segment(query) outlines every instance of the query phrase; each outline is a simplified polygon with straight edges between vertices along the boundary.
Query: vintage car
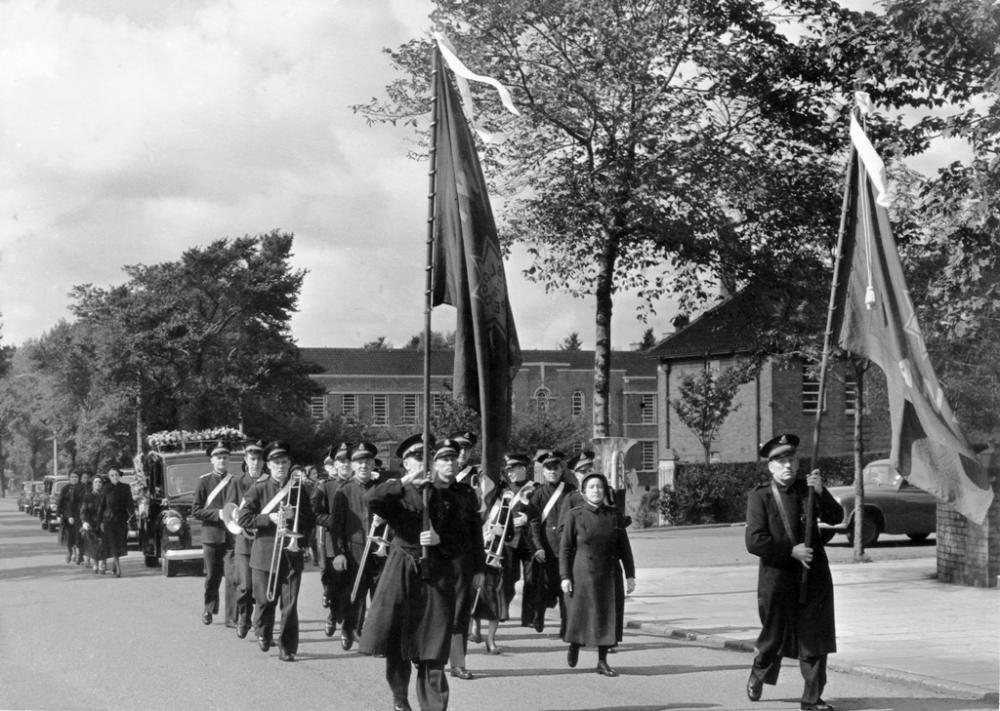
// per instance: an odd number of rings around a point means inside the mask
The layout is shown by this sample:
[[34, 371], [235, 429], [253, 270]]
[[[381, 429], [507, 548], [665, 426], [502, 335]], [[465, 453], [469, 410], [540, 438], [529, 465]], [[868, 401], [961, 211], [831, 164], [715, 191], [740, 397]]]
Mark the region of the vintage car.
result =
[[45, 503], [40, 514], [41, 524], [43, 530], [58, 531], [60, 526], [60, 518], [58, 512], [58, 505], [62, 489], [69, 484], [69, 479], [65, 477], [53, 479], [48, 485], [51, 487], [46, 495]]
[[[194, 494], [200, 477], [212, 469], [210, 458], [202, 448], [191, 448], [184, 451], [170, 452], [153, 451], [145, 455], [144, 467], [147, 497], [137, 502], [138, 518], [138, 539], [147, 567], [160, 566], [165, 577], [173, 577], [186, 561], [201, 568], [202, 552], [200, 537], [201, 523], [192, 516]], [[242, 452], [233, 451], [234, 460], [242, 456]]]
[[36, 484], [41, 485], [41, 482], [27, 481], [22, 482], [22, 489], [19, 495], [18, 502], [18, 510], [26, 513], [30, 513], [29, 509]]
[[[862, 473], [864, 485], [864, 506], [862, 520], [862, 542], [865, 547], [875, 544], [881, 534], [905, 534], [913, 541], [922, 541], [936, 531], [936, 511], [937, 501], [934, 496], [911, 484], [892, 467], [888, 459], [879, 459], [865, 466]], [[830, 487], [829, 491], [843, 508], [845, 520], [838, 526], [820, 524], [823, 541], [829, 541], [836, 533], [845, 533], [852, 546], [855, 537], [854, 528], [855, 491], [853, 486]]]

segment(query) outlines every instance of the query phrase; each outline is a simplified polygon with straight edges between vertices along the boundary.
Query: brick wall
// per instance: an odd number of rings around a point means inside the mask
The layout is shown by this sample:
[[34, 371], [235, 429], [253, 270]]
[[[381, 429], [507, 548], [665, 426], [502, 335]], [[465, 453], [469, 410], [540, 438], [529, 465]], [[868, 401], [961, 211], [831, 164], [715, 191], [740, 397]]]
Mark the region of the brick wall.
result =
[[984, 524], [980, 525], [970, 521], [960, 514], [949, 504], [939, 504], [937, 508], [937, 577], [940, 582], [976, 587], [997, 587], [1000, 570], [1000, 488], [995, 471], [992, 476], [994, 499]]

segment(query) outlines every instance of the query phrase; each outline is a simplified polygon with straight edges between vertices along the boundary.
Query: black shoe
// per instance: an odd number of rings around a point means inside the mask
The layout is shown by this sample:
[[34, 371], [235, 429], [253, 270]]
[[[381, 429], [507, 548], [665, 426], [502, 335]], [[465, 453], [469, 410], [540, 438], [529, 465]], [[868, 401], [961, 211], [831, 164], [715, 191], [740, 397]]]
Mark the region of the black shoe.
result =
[[619, 673], [608, 665], [606, 661], [602, 660], [597, 663], [596, 672], [600, 675], [608, 677], [615, 677], [619, 676]]
[[393, 711], [412, 711], [412, 707], [410, 705], [407, 700], [403, 700], [394, 702]]
[[295, 662], [295, 656], [293, 653], [285, 651], [284, 649], [279, 649], [279, 660], [286, 662]]
[[802, 702], [799, 707], [804, 711], [834, 711], [835, 707], [820, 699], [814, 703]]
[[352, 647], [354, 642], [354, 638], [351, 633], [346, 631], [342, 631], [341, 640], [341, 644], [344, 651], [349, 651]]
[[539, 633], [543, 632], [544, 628], [544, 617], [540, 616], [535, 616], [533, 623], [534, 629]]
[[208, 625], [212, 624], [213, 620], [213, 616], [211, 612], [203, 612], [201, 619], [204, 625]]
[[577, 664], [579, 655], [579, 646], [572, 644], [569, 647], [567, 654], [567, 663], [570, 668], [575, 668]]
[[324, 595], [322, 599], [322, 607], [325, 608], [329, 608], [330, 606], [330, 602], [328, 597]]
[[452, 666], [450, 672], [452, 677], [458, 678], [464, 680], [470, 680], [474, 678], [472, 673], [468, 671], [465, 667], [458, 667]]
[[249, 631], [249, 626], [245, 624], [237, 624], [237, 630], [236, 634], [239, 639], [245, 639]]
[[327, 621], [326, 623], [324, 632], [327, 637], [332, 637], [336, 630], [336, 624], [331, 621]]
[[749, 700], [754, 701], [759, 701], [762, 695], [763, 683], [752, 674], [748, 679], [746, 689]]
[[258, 636], [257, 641], [258, 645], [262, 652], [268, 652], [271, 645], [271, 641], [262, 636]]

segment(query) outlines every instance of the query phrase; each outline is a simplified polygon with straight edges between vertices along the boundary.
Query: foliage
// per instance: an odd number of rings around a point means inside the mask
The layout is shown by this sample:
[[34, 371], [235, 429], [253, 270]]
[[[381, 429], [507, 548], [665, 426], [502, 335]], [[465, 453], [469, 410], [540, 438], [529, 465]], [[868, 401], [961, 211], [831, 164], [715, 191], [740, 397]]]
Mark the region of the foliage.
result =
[[656, 525], [658, 521], [660, 505], [660, 491], [655, 489], [651, 489], [644, 493], [635, 509], [632, 519], [632, 525], [636, 528], [648, 528]]
[[753, 379], [760, 370], [760, 362], [748, 360], [726, 368], [716, 375], [706, 366], [696, 375], [687, 375], [680, 380], [678, 387], [680, 397], [669, 402], [681, 420], [696, 436], [704, 448], [705, 464], [709, 463], [711, 445], [728, 416], [740, 406], [733, 402], [739, 387]]
[[644, 331], [641, 339], [636, 346], [636, 350], [643, 351], [655, 346], [657, 342], [652, 326]]
[[367, 351], [379, 351], [390, 350], [394, 347], [392, 345], [385, 336], [379, 336], [378, 338], [363, 345], [363, 349]]
[[532, 409], [527, 411], [518, 411], [514, 412], [509, 448], [510, 452], [517, 452], [532, 456], [541, 449], [553, 449], [568, 454], [586, 448], [590, 440], [584, 419], [574, 418], [561, 414]]
[[[455, 344], [455, 332], [451, 331], [443, 334], [432, 330], [431, 335], [431, 346], [432, 350], [450, 350], [454, 348]], [[424, 332], [423, 331], [413, 335], [402, 348], [408, 350], [423, 350], [424, 346]]]
[[568, 351], [582, 351], [582, 343], [578, 332], [571, 332], [559, 345], [559, 350]]

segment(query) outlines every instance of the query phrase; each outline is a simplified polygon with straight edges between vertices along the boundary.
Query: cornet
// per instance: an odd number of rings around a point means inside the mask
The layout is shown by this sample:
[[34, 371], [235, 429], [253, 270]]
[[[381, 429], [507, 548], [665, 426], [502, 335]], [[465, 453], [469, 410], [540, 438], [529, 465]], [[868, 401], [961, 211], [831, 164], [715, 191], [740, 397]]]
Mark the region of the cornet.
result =
[[[298, 532], [299, 510], [301, 501], [302, 483], [300, 478], [295, 478], [278, 509], [278, 520], [266, 588], [266, 598], [268, 602], [273, 602], [277, 596], [278, 576], [281, 560], [282, 551], [296, 552], [300, 550], [297, 540], [303, 536]], [[295, 511], [291, 530], [288, 529], [287, 520], [290, 509]], [[294, 495], [294, 504], [291, 502]], [[287, 547], [284, 543], [288, 540]]]

